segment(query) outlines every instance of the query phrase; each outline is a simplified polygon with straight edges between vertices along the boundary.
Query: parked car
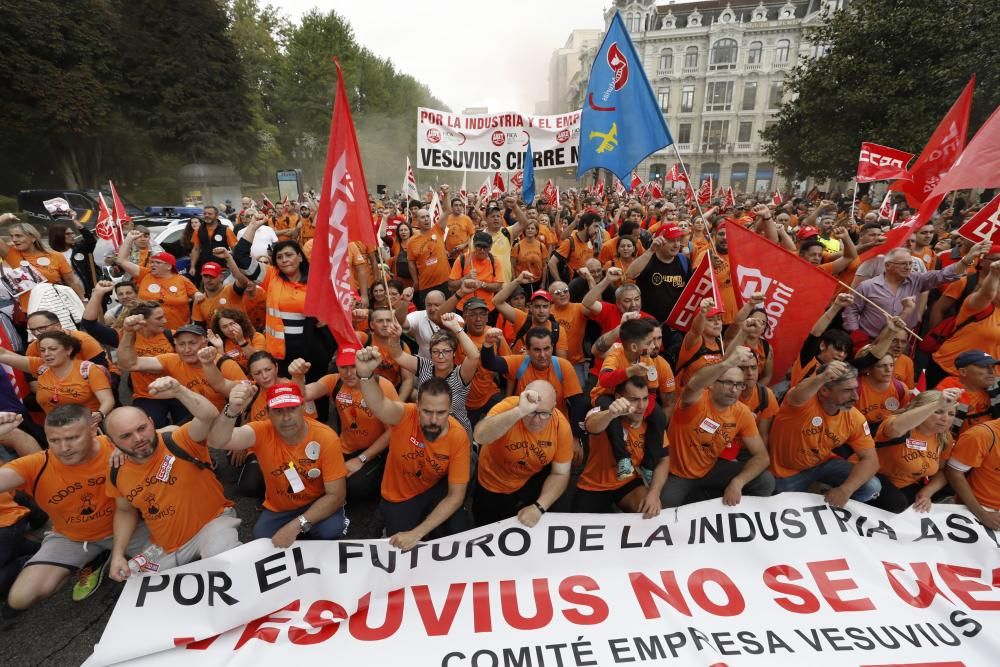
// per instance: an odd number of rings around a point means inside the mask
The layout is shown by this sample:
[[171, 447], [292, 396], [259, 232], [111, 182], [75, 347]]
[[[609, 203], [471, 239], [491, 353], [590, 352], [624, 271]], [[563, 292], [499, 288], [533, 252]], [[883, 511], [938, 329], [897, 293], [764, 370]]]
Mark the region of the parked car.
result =
[[[96, 223], [99, 208], [98, 201], [98, 190], [39, 189], [37, 190], [23, 190], [18, 193], [17, 200], [19, 209], [27, 214], [26, 222], [41, 226], [51, 223], [53, 219], [44, 206], [43, 202], [57, 197], [65, 199], [76, 213], [79, 221], [91, 227]], [[135, 218], [146, 218], [144, 212], [132, 203], [123, 198], [122, 201], [129, 216]], [[109, 207], [113, 204], [110, 191], [101, 191], [104, 195], [106, 203]]]

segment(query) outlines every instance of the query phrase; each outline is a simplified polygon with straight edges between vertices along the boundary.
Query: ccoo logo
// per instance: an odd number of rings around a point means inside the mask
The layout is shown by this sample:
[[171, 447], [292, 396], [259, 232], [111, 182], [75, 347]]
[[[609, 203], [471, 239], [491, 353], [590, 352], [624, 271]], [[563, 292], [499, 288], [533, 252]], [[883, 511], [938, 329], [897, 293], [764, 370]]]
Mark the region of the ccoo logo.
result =
[[742, 296], [745, 300], [751, 298], [754, 293], [760, 292], [766, 295], [768, 292], [773, 279], [762, 274], [760, 270], [750, 267], [736, 266], [737, 279], [737, 283], [740, 287]]
[[494, 145], [498, 147], [503, 146], [506, 141], [506, 136], [504, 132], [500, 130], [495, 130], [491, 136], [491, 140]]
[[607, 54], [607, 61], [614, 74], [613, 86], [615, 91], [621, 90], [626, 84], [628, 80], [629, 72], [628, 62], [624, 55], [617, 47], [617, 42], [613, 42], [609, 48]]

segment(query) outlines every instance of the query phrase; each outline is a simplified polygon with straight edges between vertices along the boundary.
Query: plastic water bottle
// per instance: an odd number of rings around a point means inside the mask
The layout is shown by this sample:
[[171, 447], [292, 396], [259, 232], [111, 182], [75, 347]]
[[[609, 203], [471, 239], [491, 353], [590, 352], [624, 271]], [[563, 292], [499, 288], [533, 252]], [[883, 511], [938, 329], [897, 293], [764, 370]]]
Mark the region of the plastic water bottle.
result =
[[132, 575], [144, 575], [157, 572], [159, 568], [159, 562], [165, 551], [159, 546], [155, 544], [151, 544], [145, 550], [128, 561], [128, 565]]

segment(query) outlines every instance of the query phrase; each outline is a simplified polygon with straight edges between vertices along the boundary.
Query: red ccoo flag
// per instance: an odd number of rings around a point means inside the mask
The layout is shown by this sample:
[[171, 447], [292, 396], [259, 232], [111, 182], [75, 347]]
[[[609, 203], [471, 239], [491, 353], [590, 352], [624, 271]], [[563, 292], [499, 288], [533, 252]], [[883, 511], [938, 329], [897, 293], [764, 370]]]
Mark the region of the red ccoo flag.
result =
[[952, 190], [968, 188], [990, 188], [1000, 184], [1000, 108], [997, 108], [978, 131], [958, 159], [933, 190], [932, 195], [943, 195]]
[[861, 147], [856, 179], [857, 183], [897, 179], [909, 180], [909, 176], [905, 168], [914, 155], [897, 149], [867, 142], [863, 142]]
[[700, 310], [702, 301], [707, 298], [711, 298], [718, 307], [722, 308], [720, 293], [716, 280], [710, 258], [711, 253], [705, 252], [698, 266], [685, 286], [682, 292], [664, 323], [668, 325], [675, 330], [685, 332], [689, 330], [694, 319]]
[[836, 278], [741, 225], [733, 224], [726, 226], [734, 291], [738, 303], [742, 303], [758, 291], [765, 295], [764, 307], [769, 325], [764, 335], [774, 348], [774, 377], [783, 377], [794, 361], [811, 329], [826, 308], [838, 285]]
[[522, 188], [524, 174], [523, 170], [519, 170], [513, 174], [510, 179], [510, 183], [513, 187], [518, 189]]
[[490, 178], [486, 177], [484, 183], [481, 187], [478, 192], [478, 202], [481, 206], [489, 199], [491, 191], [491, 187]]
[[991, 238], [994, 245], [1000, 243], [1000, 195], [997, 195], [968, 221], [959, 228], [957, 234], [975, 243]]
[[636, 172], [633, 172], [632, 177], [629, 184], [627, 189], [630, 191], [642, 185], [642, 179], [638, 176]]
[[722, 204], [723, 209], [730, 209], [735, 207], [735, 197], [734, 192], [731, 186], [726, 189], [725, 198]]
[[677, 163], [675, 163], [667, 174], [665, 178], [670, 181], [675, 182], [685, 180], [683, 173], [680, 170]]
[[620, 197], [626, 195], [626, 189], [623, 183], [615, 176], [613, 176], [614, 188], [615, 194]]
[[974, 74], [956, 101], [938, 126], [920, 155], [908, 171], [909, 180], [901, 180], [891, 183], [890, 189], [903, 193], [911, 207], [919, 207], [930, 195], [944, 175], [950, 170], [963, 151], [969, 127], [969, 117], [975, 80]]
[[604, 194], [604, 184], [603, 180], [596, 182], [594, 189], [594, 195], [599, 198], [603, 200]]
[[552, 179], [548, 179], [545, 185], [543, 190], [546, 200], [550, 205], [554, 203], [556, 198], [556, 190], [554, 185]]
[[493, 180], [493, 193], [505, 193], [506, 191], [505, 187], [504, 180], [499, 171], [496, 171]]
[[890, 189], [886, 194], [878, 212], [880, 218], [890, 219], [892, 212], [892, 193]]
[[118, 194], [113, 182], [109, 181], [112, 198], [112, 212], [111, 210], [113, 224], [112, 228], [116, 239], [116, 247], [120, 246], [123, 242], [124, 238], [124, 227], [125, 223], [131, 224], [132, 220]]
[[775, 190], [772, 196], [772, 202], [774, 206], [779, 206], [783, 203], [783, 199], [781, 194], [779, 190]]
[[711, 200], [713, 189], [713, 180], [710, 174], [705, 180], [698, 192], [698, 203], [703, 206], [709, 203]]
[[339, 61], [335, 57], [334, 61], [337, 72], [337, 89], [332, 116], [323, 183], [316, 219], [314, 246], [303, 311], [326, 323], [339, 346], [360, 347], [352, 322], [351, 311], [354, 305], [350, 281], [348, 247], [349, 241], [359, 241], [369, 248], [375, 248], [376, 242], [358, 145], [347, 99]]
[[115, 251], [119, 249], [121, 245], [122, 239], [116, 231], [121, 231], [113, 220], [112, 215], [104, 199], [103, 194], [98, 192], [98, 204], [99, 208], [97, 221], [95, 227], [95, 234], [103, 240], [111, 242]]
[[648, 190], [650, 195], [655, 199], [660, 199], [664, 196], [658, 180], [654, 180], [649, 186]]

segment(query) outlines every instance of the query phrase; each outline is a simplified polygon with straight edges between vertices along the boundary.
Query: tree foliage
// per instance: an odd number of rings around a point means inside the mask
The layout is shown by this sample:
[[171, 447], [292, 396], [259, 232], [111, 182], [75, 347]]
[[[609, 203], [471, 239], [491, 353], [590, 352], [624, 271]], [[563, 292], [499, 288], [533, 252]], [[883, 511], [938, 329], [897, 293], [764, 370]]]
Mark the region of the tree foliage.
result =
[[825, 56], [799, 63], [786, 80], [786, 89], [793, 94], [779, 112], [777, 123], [763, 132], [768, 154], [786, 176], [848, 179], [855, 175], [859, 145], [866, 140], [918, 153], [973, 73], [978, 75], [970, 126], [974, 132], [1000, 101], [1000, 50], [993, 45], [1000, 30], [1000, 14], [977, 0], [941, 0], [932, 3], [901, 0], [865, 0], [850, 3], [848, 9], [835, 12], [826, 23], [808, 31], [807, 40], [828, 47]]

